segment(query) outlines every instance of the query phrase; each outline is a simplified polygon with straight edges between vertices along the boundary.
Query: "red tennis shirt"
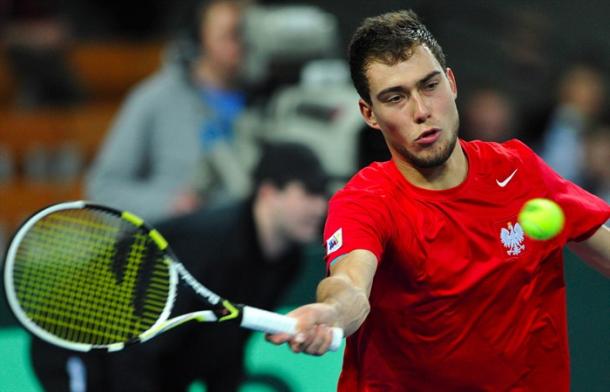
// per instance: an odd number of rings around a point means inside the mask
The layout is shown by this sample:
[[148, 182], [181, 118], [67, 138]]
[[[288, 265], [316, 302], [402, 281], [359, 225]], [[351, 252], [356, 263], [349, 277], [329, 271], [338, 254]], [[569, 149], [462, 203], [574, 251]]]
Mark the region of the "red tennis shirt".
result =
[[[359, 330], [348, 338], [338, 390], [347, 392], [362, 391], [569, 391], [569, 365], [562, 249], [566, 242], [586, 239], [610, 217], [610, 208], [605, 202], [559, 176], [521, 142], [513, 140], [502, 144], [460, 141], [469, 162], [467, 179], [456, 188], [434, 191], [414, 187], [401, 174], [393, 162], [375, 163], [360, 171], [331, 200], [325, 230], [327, 263], [342, 262], [337, 258], [357, 248], [373, 252], [379, 261], [370, 296], [371, 312]], [[566, 215], [565, 229], [557, 237], [547, 241], [536, 241], [525, 237], [516, 217], [525, 201], [536, 197], [550, 198], [560, 204]]]

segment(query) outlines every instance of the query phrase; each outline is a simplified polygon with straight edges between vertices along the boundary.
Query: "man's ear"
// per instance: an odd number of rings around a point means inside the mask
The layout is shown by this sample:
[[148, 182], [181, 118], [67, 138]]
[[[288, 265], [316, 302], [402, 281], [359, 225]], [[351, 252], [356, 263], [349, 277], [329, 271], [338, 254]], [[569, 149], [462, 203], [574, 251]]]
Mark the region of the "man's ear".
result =
[[457, 84], [454, 73], [453, 72], [451, 68], [447, 67], [446, 71], [446, 75], [448, 79], [450, 86], [452, 92], [454, 96], [454, 100], [455, 98], [456, 100], [458, 91], [457, 88]]
[[280, 188], [275, 184], [271, 181], [265, 180], [260, 183], [257, 188], [256, 193], [258, 198], [265, 199], [269, 199], [273, 198], [280, 192]]
[[379, 130], [381, 130], [377, 121], [371, 105], [361, 98], [358, 103], [361, 114], [366, 123], [372, 128]]
[[257, 192], [259, 196], [265, 196], [269, 194], [272, 194], [274, 190], [274, 186], [268, 181], [262, 181], [258, 186]]

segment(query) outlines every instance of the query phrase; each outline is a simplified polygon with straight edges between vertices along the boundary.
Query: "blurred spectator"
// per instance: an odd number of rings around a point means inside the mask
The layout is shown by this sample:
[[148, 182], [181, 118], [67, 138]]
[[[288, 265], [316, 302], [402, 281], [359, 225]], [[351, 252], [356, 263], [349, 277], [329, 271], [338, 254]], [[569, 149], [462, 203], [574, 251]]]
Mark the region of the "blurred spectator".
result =
[[238, 77], [243, 55], [240, 28], [243, 7], [242, 2], [235, 0], [212, 0], [198, 7], [193, 35], [198, 39], [194, 55], [189, 52], [190, 45], [175, 46], [174, 57], [158, 72], [134, 90], [124, 105], [88, 177], [87, 190], [89, 198], [130, 210], [151, 221], [190, 211], [203, 202], [208, 204], [245, 194], [250, 186], [246, 168], [256, 157], [254, 145], [234, 127], [245, 106], [245, 97], [239, 86]]
[[569, 67], [560, 79], [558, 87], [558, 100], [553, 110], [542, 142], [541, 153], [542, 158], [562, 176], [578, 184], [582, 185], [584, 181], [583, 174], [585, 155], [583, 137], [584, 130], [591, 126], [599, 116], [604, 104], [606, 95], [603, 72], [594, 66], [582, 63]]
[[73, 104], [79, 102], [83, 97], [82, 88], [71, 71], [66, 56], [70, 40], [69, 27], [65, 19], [60, 16], [59, 3], [55, 1], [20, 0], [12, 3], [8, 8], [8, 15], [6, 23], [2, 30], [2, 37], [5, 44], [8, 64], [18, 83], [18, 87], [16, 99], [17, 104], [23, 107], [30, 108], [41, 106]]
[[469, 140], [476, 139], [488, 141], [502, 142], [514, 137], [514, 124], [515, 118], [514, 107], [509, 97], [499, 90], [491, 87], [483, 87], [474, 90], [466, 101], [464, 109], [464, 123], [461, 128], [465, 139]]
[[610, 125], [605, 124], [593, 128], [592, 131], [586, 133], [584, 139], [585, 174], [584, 181], [585, 188], [610, 203]]
[[[326, 209], [325, 193], [327, 176], [315, 154], [307, 147], [294, 143], [274, 143], [265, 148], [261, 159], [254, 172], [255, 189], [249, 198], [225, 206], [205, 209], [160, 223], [157, 227], [167, 240], [178, 257], [192, 274], [212, 290], [233, 301], [265, 309], [274, 309], [297, 275], [303, 260], [302, 246], [317, 239]], [[69, 382], [77, 380], [91, 391], [127, 391], [132, 392], [185, 391], [194, 380], [204, 380], [208, 392], [236, 391], [245, 377], [244, 349], [251, 332], [231, 323], [202, 325], [195, 323], [182, 326], [147, 342], [116, 353], [76, 354], [57, 348], [35, 338], [32, 350], [34, 368], [43, 386], [50, 391], [65, 390], [68, 382], [65, 371], [67, 361], [78, 364], [80, 369]], [[201, 309], [201, 300], [189, 288], [179, 294], [173, 311], [175, 315]]]

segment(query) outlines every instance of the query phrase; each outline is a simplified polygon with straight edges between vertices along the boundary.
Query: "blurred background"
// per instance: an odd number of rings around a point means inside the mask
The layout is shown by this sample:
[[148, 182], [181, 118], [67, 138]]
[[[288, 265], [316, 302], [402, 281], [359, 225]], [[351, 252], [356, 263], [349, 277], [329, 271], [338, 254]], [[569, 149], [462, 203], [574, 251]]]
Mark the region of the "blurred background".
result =
[[[401, 8], [414, 8], [443, 47], [460, 89], [461, 136], [467, 139], [502, 141], [515, 137], [522, 139], [562, 175], [610, 202], [610, 107], [608, 103], [610, 60], [610, 2], [598, 0], [569, 1], [543, 0], [388, 1], [338, 0], [330, 1], [250, 1], [242, 22], [243, 55], [238, 77], [246, 102], [231, 137], [248, 146], [232, 151], [243, 158], [244, 185], [259, 142], [267, 140], [301, 141], [317, 153], [330, 177], [329, 193], [370, 161], [388, 159], [381, 135], [366, 128], [358, 113], [356, 92], [351, 87], [345, 56], [348, 38], [364, 17]], [[102, 1], [98, 0], [1, 0], [0, 5], [0, 250], [4, 246], [22, 219], [43, 206], [65, 200], [98, 197], [95, 166], [112, 128], [120, 128], [123, 109], [152, 75], [170, 65], [196, 59], [197, 43], [193, 38], [195, 0]], [[566, 273], [574, 391], [608, 391], [610, 383], [610, 283], [567, 254]], [[293, 357], [286, 349], [265, 345], [260, 335], [253, 335], [248, 347], [248, 367], [254, 372], [275, 374], [291, 391], [333, 391], [340, 368], [341, 353], [318, 358]], [[40, 390], [31, 371], [27, 351], [29, 336], [18, 327], [3, 302], [0, 307], [0, 391]], [[321, 247], [315, 244], [308, 247], [307, 261], [297, 282], [282, 301], [282, 311], [313, 299], [316, 282], [324, 275]], [[154, 221], [190, 209], [192, 205], [212, 205], [218, 194], [208, 190], [202, 198], [201, 172], [198, 178], [191, 178], [195, 192], [170, 203], [165, 216], [141, 215]], [[226, 191], [236, 197], [243, 193], [240, 183]], [[248, 390], [281, 390], [251, 385]]]

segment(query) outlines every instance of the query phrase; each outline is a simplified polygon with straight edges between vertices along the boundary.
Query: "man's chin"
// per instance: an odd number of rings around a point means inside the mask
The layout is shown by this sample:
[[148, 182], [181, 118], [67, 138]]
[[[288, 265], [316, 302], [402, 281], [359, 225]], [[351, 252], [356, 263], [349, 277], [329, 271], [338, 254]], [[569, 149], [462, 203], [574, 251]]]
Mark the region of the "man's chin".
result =
[[444, 147], [441, 151], [419, 155], [416, 155], [404, 150], [400, 153], [414, 168], [425, 169], [434, 168], [442, 165], [448, 160], [451, 155], [453, 148]]
[[439, 142], [444, 144], [435, 147], [433, 151], [425, 151], [425, 154], [421, 156], [414, 155], [407, 151], [404, 152], [408, 155], [408, 159], [414, 167], [421, 169], [428, 169], [438, 167], [444, 164], [449, 158], [454, 151], [457, 140], [457, 135], [450, 140], [443, 143], [440, 139]]
[[412, 162], [415, 167], [422, 169], [426, 169], [438, 167], [443, 165], [449, 158], [451, 154], [438, 154], [433, 156], [421, 158], [416, 158], [416, 161]]

